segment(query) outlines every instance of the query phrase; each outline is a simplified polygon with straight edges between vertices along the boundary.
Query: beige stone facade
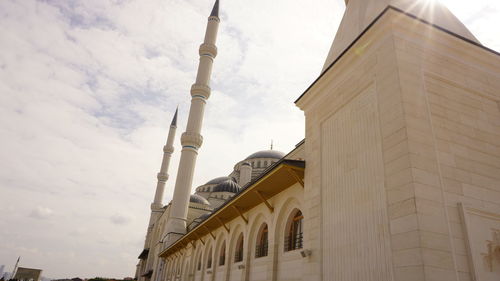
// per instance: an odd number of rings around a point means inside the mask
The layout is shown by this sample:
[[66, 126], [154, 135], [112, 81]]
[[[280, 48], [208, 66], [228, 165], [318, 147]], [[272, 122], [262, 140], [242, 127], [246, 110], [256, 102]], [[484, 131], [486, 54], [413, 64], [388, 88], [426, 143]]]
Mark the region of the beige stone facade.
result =
[[[500, 54], [481, 46], [469, 33], [465, 36], [398, 8], [388, 6], [352, 38], [352, 42], [329, 63], [322, 74], [296, 102], [306, 117], [305, 140], [296, 149], [254, 178], [243, 190], [205, 217], [174, 244], [167, 246], [161, 245], [161, 234], [155, 235], [156, 247], [154, 252], [151, 279], [155, 281], [180, 280], [282, 280], [399, 281], [487, 281], [500, 280]], [[290, 244], [289, 239], [300, 221], [300, 244]], [[263, 232], [267, 235], [266, 256], [259, 256]], [[239, 260], [241, 240], [243, 259]], [[304, 170], [296, 163], [305, 163]], [[224, 264], [219, 263], [224, 252]]]
[[[475, 254], [467, 244], [467, 228], [460, 215], [460, 204], [500, 215], [500, 180], [498, 176], [500, 160], [500, 103], [500, 55], [461, 38], [432, 26], [397, 10], [389, 9], [355, 43], [309, 90], [297, 103], [306, 114], [306, 190], [314, 195], [305, 202], [319, 219], [318, 234], [335, 233], [339, 236], [320, 235], [308, 241], [319, 250], [322, 260], [317, 266], [322, 275], [317, 279], [328, 280], [492, 280], [500, 277], [500, 272], [490, 272], [481, 277], [471, 271], [474, 258], [481, 264], [479, 271], [486, 271], [479, 252], [487, 250], [488, 240], [480, 240], [483, 245]], [[498, 217], [482, 224], [478, 222], [475, 232], [492, 234], [499, 226]], [[316, 206], [319, 200], [323, 203], [320, 211]]]

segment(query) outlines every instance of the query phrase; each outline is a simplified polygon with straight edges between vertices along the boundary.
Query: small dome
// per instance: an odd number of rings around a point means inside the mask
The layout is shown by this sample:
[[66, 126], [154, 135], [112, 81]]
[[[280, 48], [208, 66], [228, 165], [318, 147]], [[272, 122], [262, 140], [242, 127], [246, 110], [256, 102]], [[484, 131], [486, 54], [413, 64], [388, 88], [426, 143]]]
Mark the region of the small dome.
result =
[[231, 179], [229, 179], [225, 181], [220, 183], [213, 188], [213, 192], [225, 192], [238, 193], [241, 189], [241, 188], [236, 182]]
[[205, 185], [218, 184], [228, 180], [230, 180], [230, 178], [225, 176], [221, 177], [218, 177], [211, 180], [206, 183]]
[[280, 159], [285, 156], [285, 153], [275, 150], [263, 150], [254, 153], [247, 157], [245, 160], [260, 158], [269, 158]]
[[191, 196], [190, 194], [190, 202], [195, 203], [206, 205], [210, 205], [210, 204], [206, 199], [201, 196], [196, 194], [192, 194]]

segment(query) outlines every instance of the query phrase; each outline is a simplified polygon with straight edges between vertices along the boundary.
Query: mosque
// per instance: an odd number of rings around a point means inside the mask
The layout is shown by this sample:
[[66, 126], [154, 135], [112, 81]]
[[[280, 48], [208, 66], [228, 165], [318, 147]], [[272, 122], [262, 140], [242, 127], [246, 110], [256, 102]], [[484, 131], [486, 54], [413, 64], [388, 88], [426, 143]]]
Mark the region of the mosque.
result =
[[199, 149], [204, 141], [201, 132], [204, 108], [209, 97], [212, 65], [217, 55], [216, 41], [219, 23], [219, 0], [216, 1], [208, 20], [205, 38], [199, 49], [200, 59], [196, 80], [191, 89], [191, 103], [186, 130], [181, 136], [182, 149], [172, 201], [165, 206], [162, 202], [177, 126], [177, 111], [172, 121], [165, 147], [143, 249], [138, 258], [136, 277], [139, 281], [291, 280], [384, 281], [499, 281], [500, 274], [500, 54], [482, 45], [466, 27], [445, 7], [436, 0], [345, 0], [346, 10], [320, 75], [295, 102], [305, 115], [305, 137], [292, 151], [285, 153], [274, 150], [259, 151], [238, 162], [227, 176], [217, 177], [200, 186], [191, 194], [194, 169]]

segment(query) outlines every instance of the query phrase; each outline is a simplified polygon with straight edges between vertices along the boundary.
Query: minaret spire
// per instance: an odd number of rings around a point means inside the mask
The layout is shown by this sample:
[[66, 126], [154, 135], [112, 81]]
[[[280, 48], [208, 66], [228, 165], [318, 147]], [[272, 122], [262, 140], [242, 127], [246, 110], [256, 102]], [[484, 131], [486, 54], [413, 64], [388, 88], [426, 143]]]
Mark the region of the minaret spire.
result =
[[216, 0], [216, 1], [213, 7], [212, 11], [210, 15], [210, 17], [219, 17], [219, 0]]
[[178, 109], [178, 105], [174, 114], [174, 116], [171, 123], [171, 126], [175, 126], [176, 128], [177, 124]]
[[203, 140], [201, 133], [205, 105], [210, 95], [211, 90], [209, 86], [213, 62], [217, 54], [216, 40], [220, 20], [218, 16], [219, 10], [219, 0], [216, 0], [208, 20], [204, 41], [199, 50], [200, 60], [196, 80], [191, 89], [191, 103], [186, 130], [181, 137], [182, 150], [178, 170], [172, 203], [166, 228], [167, 235], [165, 240], [167, 247], [177, 240], [182, 234], [186, 233], [186, 221], [194, 171], [199, 148], [201, 147]]

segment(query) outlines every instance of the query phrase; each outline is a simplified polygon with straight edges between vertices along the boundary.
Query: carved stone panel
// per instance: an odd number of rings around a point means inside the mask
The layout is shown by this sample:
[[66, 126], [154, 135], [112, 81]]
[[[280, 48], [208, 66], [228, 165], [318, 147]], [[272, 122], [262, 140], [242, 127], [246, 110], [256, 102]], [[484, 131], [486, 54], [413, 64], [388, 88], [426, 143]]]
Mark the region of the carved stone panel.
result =
[[459, 204], [461, 211], [464, 224], [464, 228], [465, 236], [468, 248], [468, 255], [472, 278], [476, 281], [496, 281], [500, 280], [500, 214], [489, 211], [484, 209], [467, 206], [468, 205]]

